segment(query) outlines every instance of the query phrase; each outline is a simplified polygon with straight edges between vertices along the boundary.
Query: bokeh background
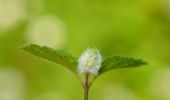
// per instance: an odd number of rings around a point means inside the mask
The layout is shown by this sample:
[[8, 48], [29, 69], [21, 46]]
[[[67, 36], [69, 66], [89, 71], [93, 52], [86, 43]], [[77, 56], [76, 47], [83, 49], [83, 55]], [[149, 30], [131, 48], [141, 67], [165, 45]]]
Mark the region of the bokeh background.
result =
[[170, 100], [170, 0], [0, 0], [0, 100], [83, 100], [83, 90], [80, 83], [71, 72], [61, 66], [36, 57], [19, 49], [18, 47], [24, 44], [37, 43], [35, 44], [44, 45], [57, 49], [63, 49], [78, 57], [87, 48], [91, 46], [99, 48], [104, 58], [105, 56], [115, 55], [130, 56], [144, 59], [149, 62], [149, 65], [143, 67], [132, 69], [124, 69], [108, 72], [97, 79], [90, 91], [90, 100]]

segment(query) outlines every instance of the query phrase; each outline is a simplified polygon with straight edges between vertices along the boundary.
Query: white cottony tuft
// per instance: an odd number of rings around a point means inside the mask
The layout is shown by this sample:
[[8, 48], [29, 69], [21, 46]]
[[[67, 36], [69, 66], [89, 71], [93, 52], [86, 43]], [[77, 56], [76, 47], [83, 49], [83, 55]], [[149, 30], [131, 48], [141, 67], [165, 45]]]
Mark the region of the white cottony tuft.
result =
[[92, 48], [87, 49], [84, 53], [83, 53], [79, 59], [78, 72], [81, 73], [85, 73], [83, 74], [87, 73], [91, 74], [98, 75], [98, 72], [101, 66], [102, 60], [102, 58], [98, 50], [99, 49]]

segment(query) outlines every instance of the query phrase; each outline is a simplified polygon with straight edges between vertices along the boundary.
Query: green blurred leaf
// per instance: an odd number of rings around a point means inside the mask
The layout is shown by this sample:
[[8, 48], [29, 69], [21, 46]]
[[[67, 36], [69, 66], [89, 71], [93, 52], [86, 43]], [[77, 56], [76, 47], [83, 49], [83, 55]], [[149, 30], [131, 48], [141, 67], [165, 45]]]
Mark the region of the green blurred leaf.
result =
[[118, 56], [114, 56], [112, 57], [108, 57], [102, 62], [101, 69], [99, 71], [99, 75], [108, 71], [122, 68], [136, 67], [147, 64], [147, 63], [140, 59], [136, 59], [129, 57], [122, 57]]
[[21, 49], [25, 49], [23, 50], [27, 51], [32, 54], [45, 59], [56, 63], [64, 66], [70, 70], [74, 73], [78, 72], [77, 71], [77, 60], [69, 54], [62, 50], [55, 50], [51, 48], [43, 46], [41, 46], [34, 44], [29, 44], [31, 45], [26, 45], [21, 47]]

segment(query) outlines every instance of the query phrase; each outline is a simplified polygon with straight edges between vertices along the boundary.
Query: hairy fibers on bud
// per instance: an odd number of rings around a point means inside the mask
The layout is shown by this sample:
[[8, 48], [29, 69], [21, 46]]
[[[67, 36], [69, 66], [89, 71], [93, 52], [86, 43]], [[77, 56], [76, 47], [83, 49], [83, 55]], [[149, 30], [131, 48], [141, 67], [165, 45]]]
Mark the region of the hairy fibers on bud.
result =
[[90, 48], [88, 49], [83, 53], [79, 59], [78, 72], [81, 73], [85, 73], [83, 74], [87, 73], [91, 74], [98, 75], [98, 72], [101, 66], [102, 60], [102, 58], [98, 50], [99, 49], [94, 48]]

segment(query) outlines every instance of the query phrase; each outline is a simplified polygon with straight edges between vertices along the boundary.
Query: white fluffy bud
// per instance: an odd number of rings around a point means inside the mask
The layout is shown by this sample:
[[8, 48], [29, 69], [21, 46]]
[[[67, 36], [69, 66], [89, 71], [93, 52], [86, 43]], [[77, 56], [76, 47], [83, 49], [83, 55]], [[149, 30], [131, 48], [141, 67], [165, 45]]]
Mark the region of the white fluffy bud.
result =
[[90, 48], [86, 50], [79, 59], [78, 72], [81, 73], [87, 73], [91, 74], [98, 75], [98, 72], [101, 66], [102, 60], [102, 58], [98, 50], [99, 49], [92, 48]]

